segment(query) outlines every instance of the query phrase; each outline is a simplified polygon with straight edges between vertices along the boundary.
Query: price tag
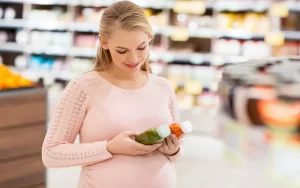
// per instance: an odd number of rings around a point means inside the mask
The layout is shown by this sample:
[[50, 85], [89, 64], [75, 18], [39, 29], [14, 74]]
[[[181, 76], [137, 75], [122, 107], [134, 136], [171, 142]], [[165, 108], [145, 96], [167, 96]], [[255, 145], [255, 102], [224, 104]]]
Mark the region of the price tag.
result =
[[186, 28], [176, 27], [178, 28], [175, 28], [170, 36], [170, 38], [174, 41], [186, 41], [190, 38], [189, 37], [188, 29]]
[[278, 31], [276, 32], [271, 32], [265, 36], [265, 42], [270, 45], [273, 46], [281, 46], [283, 45], [285, 41], [285, 37], [283, 32]]
[[281, 3], [275, 3], [270, 7], [269, 11], [270, 15], [274, 16], [283, 17], [287, 17], [289, 14], [289, 9], [285, 4]]
[[173, 11], [177, 13], [183, 13], [196, 14], [200, 15], [205, 13], [206, 10], [205, 1], [175, 1], [174, 8], [173, 6]]

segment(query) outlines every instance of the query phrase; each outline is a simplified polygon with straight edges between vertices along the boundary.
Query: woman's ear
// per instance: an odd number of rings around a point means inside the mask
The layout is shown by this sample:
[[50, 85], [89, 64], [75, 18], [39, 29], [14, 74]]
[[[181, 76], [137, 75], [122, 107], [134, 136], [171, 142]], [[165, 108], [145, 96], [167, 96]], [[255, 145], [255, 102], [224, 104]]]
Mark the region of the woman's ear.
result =
[[100, 44], [103, 49], [108, 50], [108, 48], [107, 41], [103, 39], [103, 38], [99, 33], [98, 37]]

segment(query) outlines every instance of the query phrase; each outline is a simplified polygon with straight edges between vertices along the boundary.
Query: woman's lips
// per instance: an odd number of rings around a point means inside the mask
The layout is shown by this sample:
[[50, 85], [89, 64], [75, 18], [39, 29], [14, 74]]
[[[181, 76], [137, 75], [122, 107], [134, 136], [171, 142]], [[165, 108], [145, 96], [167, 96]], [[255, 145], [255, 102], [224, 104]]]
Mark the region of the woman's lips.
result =
[[127, 67], [132, 69], [136, 68], [139, 64], [140, 63], [135, 63], [137, 64], [125, 64]]

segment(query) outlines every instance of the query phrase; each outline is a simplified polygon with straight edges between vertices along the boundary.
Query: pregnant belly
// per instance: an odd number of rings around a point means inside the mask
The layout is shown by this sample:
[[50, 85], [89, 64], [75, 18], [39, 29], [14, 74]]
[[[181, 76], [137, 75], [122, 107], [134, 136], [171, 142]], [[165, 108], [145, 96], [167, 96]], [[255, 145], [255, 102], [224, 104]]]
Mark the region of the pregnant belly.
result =
[[176, 188], [176, 173], [174, 167], [165, 156], [158, 152], [154, 152], [148, 155], [140, 156], [131, 156], [115, 155], [112, 159], [92, 165], [83, 167], [81, 175], [80, 184], [79, 188], [145, 188]]

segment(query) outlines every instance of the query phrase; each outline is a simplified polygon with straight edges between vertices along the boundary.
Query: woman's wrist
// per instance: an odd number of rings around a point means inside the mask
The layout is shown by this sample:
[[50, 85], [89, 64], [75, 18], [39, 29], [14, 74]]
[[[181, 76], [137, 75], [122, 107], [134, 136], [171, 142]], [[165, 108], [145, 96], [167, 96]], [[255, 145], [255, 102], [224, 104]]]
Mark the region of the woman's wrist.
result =
[[180, 148], [178, 148], [178, 149], [174, 154], [168, 155], [167, 156], [171, 157], [176, 155], [180, 152]]
[[112, 154], [110, 155], [113, 155], [113, 151], [112, 153], [110, 146], [111, 142], [109, 141], [107, 141], [106, 146], [106, 150], [110, 153]]

